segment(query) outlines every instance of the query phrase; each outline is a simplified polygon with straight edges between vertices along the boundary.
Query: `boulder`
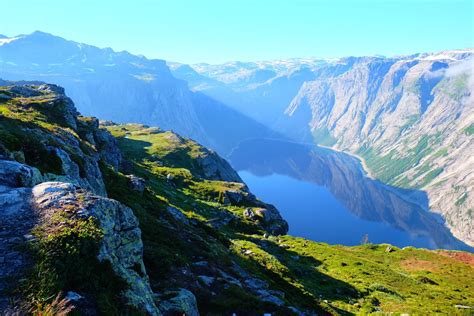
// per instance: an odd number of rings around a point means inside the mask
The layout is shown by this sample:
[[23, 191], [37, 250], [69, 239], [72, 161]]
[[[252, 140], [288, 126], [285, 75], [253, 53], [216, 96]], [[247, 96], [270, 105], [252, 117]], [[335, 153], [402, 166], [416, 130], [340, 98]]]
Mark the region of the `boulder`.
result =
[[176, 289], [178, 290], [164, 292], [163, 294], [157, 297], [159, 301], [158, 306], [163, 315], [168, 316], [180, 315], [193, 316], [199, 316], [199, 313], [197, 305], [196, 299], [193, 293], [185, 289]]
[[138, 177], [134, 175], [127, 175], [128, 183], [128, 184], [130, 188], [131, 189], [140, 193], [141, 193], [144, 191], [145, 187], [145, 180], [142, 178]]
[[241, 203], [244, 199], [242, 192], [235, 190], [229, 190], [224, 192], [225, 196], [227, 197], [231, 204], [237, 204]]
[[62, 175], [52, 174], [45, 174], [45, 180], [49, 181], [70, 182], [78, 185], [86, 189], [91, 191], [95, 194], [103, 196], [107, 195], [101, 172], [98, 163], [99, 157], [90, 157], [83, 154], [82, 151], [77, 151], [77, 155], [74, 161], [66, 151], [60, 148], [52, 146], [48, 149], [54, 152], [61, 161]]
[[0, 184], [12, 187], [31, 187], [43, 181], [43, 178], [41, 174], [38, 169], [29, 166], [13, 161], [4, 160], [0, 160]]
[[185, 224], [189, 224], [189, 221], [187, 217], [181, 211], [174, 207], [170, 206], [169, 206], [165, 208], [171, 216], [176, 220], [180, 222]]
[[282, 218], [278, 211], [275, 209], [269, 209], [261, 208], [263, 209], [259, 209], [255, 210], [255, 212], [258, 216], [262, 217], [264, 222], [267, 223], [274, 222], [272, 221], [282, 220]]
[[252, 220], [256, 220], [257, 218], [255, 214], [251, 208], [248, 208], [244, 210], [243, 215], [244, 217], [249, 219]]
[[109, 262], [115, 274], [125, 281], [129, 285], [124, 294], [124, 298], [128, 304], [149, 315], [161, 315], [154, 302], [154, 296], [150, 286], [143, 262], [143, 245], [138, 221], [130, 208], [117, 201], [93, 194], [71, 183], [55, 182], [44, 182], [32, 188], [32, 200], [33, 204], [42, 218], [47, 219], [54, 215], [64, 205], [74, 205], [74, 211], [78, 217], [93, 217], [97, 219], [103, 232], [103, 236], [97, 257], [98, 261], [105, 261]]

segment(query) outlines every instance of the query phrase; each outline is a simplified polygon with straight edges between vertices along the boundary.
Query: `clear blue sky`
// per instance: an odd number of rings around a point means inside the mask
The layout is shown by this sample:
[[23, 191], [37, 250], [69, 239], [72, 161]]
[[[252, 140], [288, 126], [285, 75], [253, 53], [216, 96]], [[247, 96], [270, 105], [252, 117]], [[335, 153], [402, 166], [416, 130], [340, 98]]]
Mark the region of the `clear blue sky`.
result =
[[66, 38], [102, 47], [111, 47], [116, 50], [126, 50], [149, 57], [189, 63], [200, 62], [216, 63], [232, 60], [256, 60], [307, 56], [336, 57], [351, 55], [391, 55], [459, 48], [474, 47], [474, 0], [468, 0], [320, 0], [132, 0], [83, 0], [79, 1], [51, 0], [11, 0], [4, 3], [0, 23], [0, 33], [9, 36], [28, 33], [39, 30], [59, 35]]

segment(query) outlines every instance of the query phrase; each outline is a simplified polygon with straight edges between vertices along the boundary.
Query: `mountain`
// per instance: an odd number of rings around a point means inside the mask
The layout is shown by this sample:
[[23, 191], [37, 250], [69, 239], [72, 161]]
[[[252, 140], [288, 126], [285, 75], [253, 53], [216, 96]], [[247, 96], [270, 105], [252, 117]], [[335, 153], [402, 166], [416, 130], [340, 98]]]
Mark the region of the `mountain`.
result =
[[79, 115], [71, 99], [56, 85], [2, 81], [0, 94], [0, 313], [7, 314], [65, 315], [71, 312], [88, 315], [207, 315], [228, 314], [257, 315], [267, 313], [286, 315], [338, 315], [342, 313], [431, 313], [457, 314], [474, 305], [473, 255], [465, 252], [440, 251], [369, 244], [352, 247], [325, 244], [287, 235], [288, 226], [276, 208], [256, 198], [226, 161], [210, 150], [173, 132], [137, 124], [117, 124]]
[[[175, 78], [163, 60], [150, 60], [142, 56], [136, 56], [124, 51], [116, 52], [109, 48], [101, 49], [93, 46], [66, 40], [43, 32], [35, 32], [31, 34], [0, 39], [0, 78], [14, 80], [33, 80], [46, 81], [63, 86], [75, 101], [79, 111], [85, 115], [91, 115], [117, 122], [134, 122], [151, 125], [157, 125], [164, 129], [172, 130], [197, 140], [225, 154], [242, 139], [246, 139], [250, 134], [260, 136], [276, 135], [269, 129], [240, 113], [204, 95], [199, 95], [189, 90], [186, 82]], [[215, 122], [210, 122], [208, 117], [215, 117], [216, 110], [219, 114], [220, 129], [218, 133], [213, 133], [214, 129], [208, 127]], [[231, 134], [232, 138], [228, 139], [226, 134]]]
[[[338, 59], [296, 59], [249, 63], [236, 62], [219, 65], [196, 64], [191, 66], [199, 76], [206, 76], [207, 84], [202, 86], [196, 75], [191, 87], [227, 104], [288, 137], [301, 142], [316, 143], [357, 155], [363, 159], [371, 174], [385, 183], [404, 188], [412, 188], [424, 190], [428, 193], [430, 210], [441, 214], [454, 235], [469, 244], [474, 246], [473, 223], [474, 196], [470, 194], [474, 189], [474, 161], [471, 154], [474, 150], [473, 62], [474, 49], [465, 49], [392, 57], [350, 57]], [[176, 73], [179, 78], [187, 80], [186, 73]], [[176, 65], [171, 65], [171, 71], [175, 73]], [[415, 197], [405, 197], [419, 203]], [[256, 74], [267, 73], [267, 77]]]
[[[253, 139], [241, 142], [233, 151], [229, 158], [233, 166], [239, 170], [246, 170], [263, 177], [270, 177], [275, 174], [280, 175], [286, 175], [305, 182], [311, 182], [326, 188], [354, 215], [359, 218], [374, 222], [382, 222], [400, 231], [406, 232], [411, 236], [421, 237], [428, 241], [425, 245], [417, 247], [428, 247], [448, 249], [458, 249], [472, 252], [474, 248], [468, 246], [456, 239], [445, 225], [439, 220], [440, 216], [427, 211], [422, 207], [408, 200], [405, 196], [416, 196], [418, 200], [427, 203], [426, 193], [422, 191], [403, 189], [385, 184], [368, 176], [360, 166], [359, 160], [349, 155], [317, 146], [310, 146], [283, 140]], [[333, 209], [327, 207], [327, 216], [340, 217], [332, 213]], [[311, 221], [310, 216], [306, 215], [304, 220]], [[383, 235], [387, 238], [388, 232], [384, 231]], [[251, 160], [247, 157], [256, 157]], [[311, 212], [317, 211], [310, 208]]]
[[[471, 78], [473, 51], [448, 51], [435, 54], [393, 59], [370, 58], [362, 61], [345, 73], [332, 79], [326, 78], [305, 83], [293, 100], [286, 112], [293, 126], [308, 125], [307, 133], [317, 142], [362, 156], [373, 175], [384, 182], [400, 187], [423, 189], [428, 193], [430, 209], [443, 215], [447, 225], [456, 237], [474, 245], [473, 222], [474, 195], [468, 194], [474, 190], [474, 161], [471, 156], [474, 151], [474, 139], [472, 131], [474, 127], [473, 76]], [[307, 114], [309, 108], [312, 115], [298, 115], [299, 110]]]

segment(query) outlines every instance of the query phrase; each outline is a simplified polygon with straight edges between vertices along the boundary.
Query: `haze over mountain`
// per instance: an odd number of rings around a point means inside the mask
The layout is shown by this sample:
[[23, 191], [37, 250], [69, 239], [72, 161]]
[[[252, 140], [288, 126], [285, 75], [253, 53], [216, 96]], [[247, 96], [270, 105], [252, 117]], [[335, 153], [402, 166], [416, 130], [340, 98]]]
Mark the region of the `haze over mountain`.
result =
[[428, 192], [430, 209], [443, 215], [448, 225], [456, 237], [474, 245], [473, 222], [474, 195], [468, 194], [474, 190], [474, 138], [473, 63], [474, 49], [464, 49], [393, 57], [350, 57], [338, 59], [325, 59], [309, 58], [245, 63], [234, 62], [218, 65], [198, 64], [189, 66], [172, 63], [171, 68], [174, 75], [189, 82], [191, 87], [225, 103], [279, 132], [300, 142], [313, 142], [358, 155], [364, 159], [373, 176], [387, 183], [407, 188], [423, 189]]
[[12, 37], [1, 36], [0, 41], [0, 74], [3, 79], [20, 80], [38, 80], [61, 85], [74, 100], [81, 113], [117, 122], [137, 122], [160, 127], [164, 129], [172, 129], [181, 134], [192, 138], [225, 154], [237, 143], [243, 139], [258, 136], [267, 136], [275, 135], [262, 125], [219, 102], [197, 92], [190, 91], [185, 81], [174, 78], [164, 60], [150, 60], [142, 56], [133, 55], [125, 51], [116, 52], [109, 48], [102, 49], [89, 45], [67, 40], [53, 35], [37, 31], [31, 34]]
[[[37, 31], [31, 34], [11, 37], [0, 35], [0, 314], [11, 315], [83, 315], [229, 315], [460, 314], [474, 310], [474, 219], [474, 48], [391, 57], [297, 58], [252, 62], [183, 64], [100, 48]], [[310, 28], [293, 33], [305, 19], [291, 15], [256, 46], [277, 41], [278, 55], [298, 46], [284, 39], [306, 38]], [[262, 30], [263, 18], [253, 10], [259, 26], [247, 22], [239, 27], [244, 43], [219, 29], [222, 49], [240, 45], [259, 50], [250, 44]], [[189, 33], [209, 48], [188, 19], [206, 17], [218, 4], [201, 14], [197, 12], [161, 15], [160, 26], [166, 18], [176, 19], [187, 36], [170, 39], [176, 44], [190, 45]], [[122, 3], [98, 4], [93, 11], [81, 3], [75, 12], [84, 28], [98, 28], [92, 20], [100, 5], [108, 11], [122, 9]], [[348, 23], [364, 5], [333, 12], [341, 23]], [[138, 42], [148, 41], [155, 50], [160, 36], [149, 37], [152, 27], [136, 34]], [[133, 41], [101, 17], [100, 22], [131, 47]], [[61, 5], [40, 5], [36, 16], [44, 20]], [[144, 19], [151, 11], [136, 16], [126, 11], [128, 29], [142, 27], [132, 19]], [[281, 3], [254, 8], [269, 13]], [[289, 6], [294, 13], [312, 1]], [[408, 23], [395, 29], [398, 36], [410, 28]], [[141, 2], [132, 9], [152, 8], [150, 3]], [[87, 26], [81, 14], [86, 7], [90, 12]], [[383, 43], [396, 41], [388, 34], [383, 34]], [[254, 29], [257, 33], [247, 36], [241, 29]], [[337, 47], [352, 47], [349, 42], [339, 41]], [[222, 29], [236, 26], [226, 20]], [[311, 23], [321, 21], [311, 14]], [[306, 40], [310, 47], [320, 42]], [[327, 39], [339, 32], [327, 32]], [[204, 8], [199, 1], [196, 11]]]
[[[337, 59], [303, 58], [256, 62], [231, 62], [219, 65], [202, 64], [188, 65], [160, 60], [153, 60], [123, 52], [116, 52], [70, 41], [40, 32], [8, 38], [4, 36], [0, 39], [0, 54], [1, 76], [6, 79], [47, 81], [64, 85], [82, 113], [120, 122], [137, 122], [174, 130], [213, 148], [226, 155], [241, 141], [251, 138], [289, 137], [301, 142], [314, 142], [361, 156], [374, 177], [392, 185], [428, 191], [430, 210], [441, 213], [455, 236], [470, 244], [474, 244], [472, 212], [474, 201], [471, 192], [474, 187], [473, 128], [472, 76], [469, 72], [472, 67], [473, 50], [469, 49], [391, 57], [349, 57]], [[416, 201], [416, 197], [405, 196], [407, 199]]]

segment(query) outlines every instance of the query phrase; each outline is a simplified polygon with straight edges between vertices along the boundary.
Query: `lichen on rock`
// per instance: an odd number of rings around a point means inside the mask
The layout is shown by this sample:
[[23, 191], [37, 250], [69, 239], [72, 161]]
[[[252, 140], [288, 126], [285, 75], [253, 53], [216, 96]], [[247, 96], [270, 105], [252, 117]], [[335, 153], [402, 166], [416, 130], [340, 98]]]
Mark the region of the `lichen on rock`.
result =
[[98, 221], [103, 235], [97, 255], [97, 259], [101, 262], [108, 261], [115, 274], [119, 277], [128, 285], [123, 295], [128, 304], [150, 315], [160, 315], [154, 303], [153, 296], [143, 262], [143, 246], [141, 238], [141, 233], [138, 222], [131, 209], [114, 200], [92, 194], [71, 183], [53, 182], [45, 182], [34, 187], [32, 197], [34, 205], [43, 218], [50, 219], [63, 208], [75, 213], [73, 218], [87, 218], [92, 217]]

